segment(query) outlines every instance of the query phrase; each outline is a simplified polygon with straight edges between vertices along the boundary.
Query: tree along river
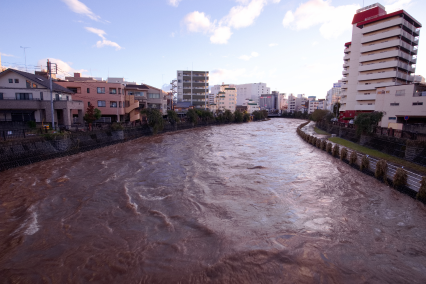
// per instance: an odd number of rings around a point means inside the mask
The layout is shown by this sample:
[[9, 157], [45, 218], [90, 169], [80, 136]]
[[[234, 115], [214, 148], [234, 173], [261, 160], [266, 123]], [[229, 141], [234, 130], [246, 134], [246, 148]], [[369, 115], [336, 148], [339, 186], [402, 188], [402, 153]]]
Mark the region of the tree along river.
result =
[[274, 119], [264, 122], [209, 127], [143, 138], [68, 157], [46, 161], [0, 173], [0, 283], [231, 283], [426, 283], [426, 211], [424, 205], [353, 169], [339, 160], [309, 145], [296, 135], [296, 128], [303, 120]]

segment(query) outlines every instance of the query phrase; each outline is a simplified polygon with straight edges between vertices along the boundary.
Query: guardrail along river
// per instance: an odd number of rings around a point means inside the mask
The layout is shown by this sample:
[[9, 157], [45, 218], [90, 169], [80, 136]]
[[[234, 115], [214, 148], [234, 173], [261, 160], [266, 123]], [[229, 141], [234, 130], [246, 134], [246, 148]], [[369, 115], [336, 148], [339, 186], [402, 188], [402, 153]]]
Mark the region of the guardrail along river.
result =
[[269, 121], [201, 128], [139, 139], [88, 152], [0, 172], [0, 283], [231, 283], [426, 283], [426, 211], [424, 205], [392, 189], [304, 142], [295, 132], [303, 120], [273, 119]]

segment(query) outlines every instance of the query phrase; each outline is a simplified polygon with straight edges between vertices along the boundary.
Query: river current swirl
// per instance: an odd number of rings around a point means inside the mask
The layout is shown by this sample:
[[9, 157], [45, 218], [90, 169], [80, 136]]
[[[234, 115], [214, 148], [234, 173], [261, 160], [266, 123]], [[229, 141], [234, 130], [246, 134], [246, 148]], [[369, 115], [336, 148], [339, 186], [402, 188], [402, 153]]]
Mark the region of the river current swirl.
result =
[[426, 283], [426, 211], [424, 205], [353, 169], [339, 160], [309, 145], [296, 135], [296, 129], [302, 120], [273, 119], [269, 121], [209, 127], [143, 138], [72, 156], [42, 162], [0, 173], [0, 283], [306, 283]]

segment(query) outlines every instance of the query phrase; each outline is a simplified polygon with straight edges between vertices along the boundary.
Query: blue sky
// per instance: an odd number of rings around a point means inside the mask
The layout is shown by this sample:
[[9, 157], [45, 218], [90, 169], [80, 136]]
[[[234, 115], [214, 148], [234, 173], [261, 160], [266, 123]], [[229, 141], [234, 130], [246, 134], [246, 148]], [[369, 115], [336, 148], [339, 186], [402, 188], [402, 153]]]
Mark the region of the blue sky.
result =
[[[210, 70], [210, 85], [226, 82], [235, 84], [265, 82], [274, 90], [287, 93], [302, 93], [323, 98], [334, 82], [342, 78], [343, 51], [345, 42], [351, 41], [351, 21], [356, 9], [362, 6], [362, 0], [307, 0], [303, 1], [289, 0], [167, 0], [145, 1], [123, 0], [119, 1], [71, 0], [55, 0], [33, 1], [14, 0], [2, 3], [2, 21], [11, 25], [2, 28], [0, 46], [3, 66], [24, 67], [24, 51], [20, 46], [30, 47], [27, 51], [27, 67], [32, 71], [35, 66], [45, 65], [47, 57], [58, 62], [62, 75], [80, 71], [85, 75], [97, 77], [123, 77], [127, 80], [161, 87], [176, 77], [176, 69]], [[426, 0], [381, 0], [389, 12], [403, 8], [421, 23], [426, 24]], [[426, 75], [426, 46], [422, 45], [421, 35], [416, 74]], [[365, 0], [365, 6], [373, 4], [377, 1]]]

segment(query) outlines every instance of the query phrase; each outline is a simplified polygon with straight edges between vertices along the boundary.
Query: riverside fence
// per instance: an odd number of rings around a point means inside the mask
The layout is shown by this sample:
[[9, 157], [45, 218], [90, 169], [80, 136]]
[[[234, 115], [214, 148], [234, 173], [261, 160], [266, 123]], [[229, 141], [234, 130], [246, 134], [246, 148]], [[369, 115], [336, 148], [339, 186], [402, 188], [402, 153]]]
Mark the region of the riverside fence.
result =
[[[361, 170], [365, 173], [373, 177], [377, 167], [378, 159], [368, 156], [362, 154], [345, 147], [339, 145], [339, 152], [336, 158], [340, 158], [342, 148], [345, 148], [347, 152], [347, 156], [345, 157], [350, 157], [353, 152], [356, 154], [356, 158], [355, 162], [352, 166], [356, 169], [360, 170], [363, 158], [367, 158], [369, 162], [369, 165], [367, 169]], [[407, 174], [407, 181], [406, 186], [398, 187], [397, 189], [402, 192], [414, 198], [418, 195], [417, 194], [421, 188], [421, 183], [423, 176], [410, 171], [404, 169]], [[327, 145], [329, 142], [333, 148], [336, 144], [323, 138], [316, 137], [313, 127], [313, 125], [309, 125], [310, 121], [300, 125], [297, 131], [300, 136], [305, 140], [309, 141], [313, 141], [313, 137], [315, 137], [316, 141], [326, 141]], [[392, 185], [395, 175], [398, 169], [403, 169], [403, 167], [399, 167], [388, 163], [387, 166], [386, 178], [388, 183]], [[347, 158], [342, 161], [349, 164], [349, 160]], [[313, 146], [317, 145], [316, 142]]]

